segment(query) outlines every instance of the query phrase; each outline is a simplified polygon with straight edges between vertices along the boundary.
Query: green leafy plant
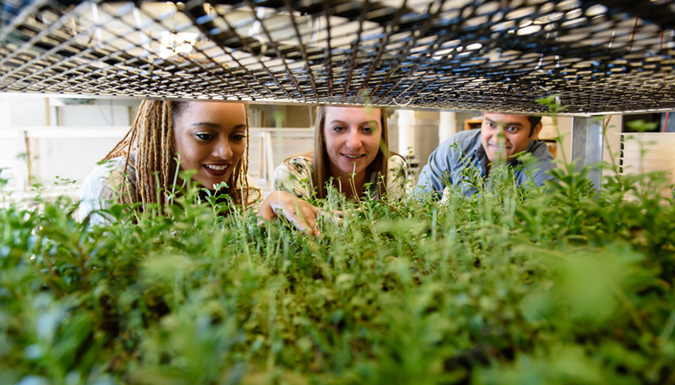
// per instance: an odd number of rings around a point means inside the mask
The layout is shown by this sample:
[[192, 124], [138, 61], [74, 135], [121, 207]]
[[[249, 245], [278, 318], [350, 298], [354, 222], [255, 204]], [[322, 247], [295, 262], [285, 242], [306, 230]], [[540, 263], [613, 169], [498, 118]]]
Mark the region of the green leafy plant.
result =
[[675, 215], [671, 199], [662, 199], [660, 187], [669, 184], [663, 177], [611, 174], [596, 191], [572, 164], [554, 171], [558, 183], [524, 189], [515, 186], [507, 169], [495, 169], [490, 188], [476, 180], [477, 193], [469, 197], [451, 188], [443, 204], [429, 200], [361, 200], [358, 211], [333, 190], [324, 201], [317, 201], [325, 210], [344, 209], [342, 221], [319, 221], [322, 237], [310, 237], [280, 221], [263, 223], [251, 212], [230, 209], [230, 203], [192, 185], [174, 194], [167, 210], [149, 206], [142, 214], [120, 204], [107, 209], [111, 224], [98, 227], [72, 219], [78, 204], [64, 197], [26, 210], [9, 203], [0, 212], [0, 383], [43, 384], [320, 384], [585, 383], [667, 384], [675, 382], [675, 293]]

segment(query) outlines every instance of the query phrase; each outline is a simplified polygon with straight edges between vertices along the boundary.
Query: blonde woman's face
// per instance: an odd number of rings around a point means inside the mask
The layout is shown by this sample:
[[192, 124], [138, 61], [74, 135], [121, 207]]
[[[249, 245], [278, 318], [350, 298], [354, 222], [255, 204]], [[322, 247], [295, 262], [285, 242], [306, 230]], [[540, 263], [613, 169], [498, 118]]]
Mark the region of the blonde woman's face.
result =
[[326, 151], [330, 160], [330, 168], [334, 178], [342, 174], [363, 173], [376, 157], [379, 151], [380, 140], [382, 135], [381, 110], [359, 107], [326, 107], [326, 113], [324, 125], [324, 135]]
[[181, 170], [197, 170], [192, 179], [208, 189], [222, 182], [226, 182], [233, 174], [235, 166], [243, 156], [246, 148], [246, 112], [243, 104], [214, 102], [189, 102], [174, 120], [174, 132], [176, 149], [179, 154]]

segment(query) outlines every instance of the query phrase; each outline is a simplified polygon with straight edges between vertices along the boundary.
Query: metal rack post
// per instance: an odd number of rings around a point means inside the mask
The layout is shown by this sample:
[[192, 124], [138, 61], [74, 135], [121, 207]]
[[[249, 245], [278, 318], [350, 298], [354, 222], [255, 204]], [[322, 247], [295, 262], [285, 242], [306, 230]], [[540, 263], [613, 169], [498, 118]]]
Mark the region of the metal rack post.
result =
[[577, 160], [576, 167], [577, 171], [587, 165], [593, 166], [588, 176], [596, 189], [599, 189], [601, 178], [601, 169], [599, 165], [603, 157], [603, 133], [602, 120], [598, 118], [588, 117], [574, 117], [572, 131], [572, 161]]

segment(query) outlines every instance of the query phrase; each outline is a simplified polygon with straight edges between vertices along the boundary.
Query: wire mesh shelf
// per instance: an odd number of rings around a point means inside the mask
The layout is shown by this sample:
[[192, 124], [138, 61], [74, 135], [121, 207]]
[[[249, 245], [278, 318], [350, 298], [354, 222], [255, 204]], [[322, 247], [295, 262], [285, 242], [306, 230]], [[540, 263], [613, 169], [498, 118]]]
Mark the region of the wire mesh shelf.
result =
[[0, 32], [0, 91], [155, 98], [189, 98], [308, 103], [365, 104], [419, 108], [521, 112], [540, 112], [544, 108], [534, 100], [556, 94], [569, 113], [593, 113], [675, 109], [675, 1], [570, 0], [551, 2], [532, 0], [495, 1], [447, 0], [324, 1], [307, 0], [147, 2], [7, 0], [2, 3], [2, 28]]

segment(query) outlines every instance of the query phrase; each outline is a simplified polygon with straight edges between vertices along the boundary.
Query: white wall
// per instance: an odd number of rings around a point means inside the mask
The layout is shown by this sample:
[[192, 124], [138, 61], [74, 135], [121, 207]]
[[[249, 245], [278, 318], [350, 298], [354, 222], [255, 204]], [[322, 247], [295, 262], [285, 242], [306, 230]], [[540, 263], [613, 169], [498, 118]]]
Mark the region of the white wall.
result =
[[17, 153], [17, 142], [15, 138], [9, 136], [10, 134], [10, 109], [8, 95], [4, 94], [0, 94], [0, 168], [5, 170], [0, 170], [0, 177], [7, 178], [13, 178], [14, 170], [9, 170], [15, 166], [15, 160]]
[[539, 139], [545, 140], [546, 139], [550, 140], [555, 139], [559, 134], [562, 138], [562, 146], [559, 144], [556, 145], [556, 159], [563, 161], [565, 160], [570, 161], [571, 153], [571, 143], [572, 121], [571, 117], [560, 116], [555, 122], [551, 117], [542, 117], [542, 130], [539, 135]]
[[[56, 117], [53, 120], [53, 125], [74, 127], [82, 127], [129, 126], [132, 122], [138, 109], [139, 101], [135, 100], [120, 100], [90, 99], [68, 99], [54, 98], [50, 100], [52, 114]], [[92, 104], [67, 104], [63, 102], [70, 100], [90, 100]]]
[[[27, 154], [33, 142], [31, 139], [25, 140], [23, 136], [18, 134], [17, 128], [32, 126], [45, 126], [48, 121], [48, 109], [47, 98], [41, 95], [21, 94], [0, 94], [0, 166], [3, 170], [0, 175], [4, 178], [9, 179], [8, 187], [13, 190], [23, 190], [33, 175], [27, 164]], [[35, 154], [30, 154], [31, 161], [35, 160]]]
[[10, 110], [8, 98], [8, 95], [0, 93], [0, 129], [7, 128], [10, 126]]
[[[414, 120], [412, 124], [414, 125], [414, 156], [419, 165], [417, 169], [418, 173], [426, 164], [429, 156], [439, 146], [439, 126], [441, 122], [440, 112], [428, 110], [416, 110], [414, 113]], [[395, 151], [401, 152], [399, 144], [399, 122], [400, 112], [398, 110], [388, 118], [389, 134], [389, 148]], [[457, 112], [455, 115], [455, 124], [458, 130], [464, 130], [464, 121], [480, 115], [480, 112]], [[407, 155], [405, 152], [400, 155]]]
[[[621, 139], [622, 123], [623, 119], [622, 115], [608, 115], [609, 123], [605, 135], [605, 140], [603, 151], [603, 160], [611, 164], [613, 155], [614, 162], [618, 164], [619, 162], [621, 151]], [[603, 175], [606, 175], [608, 171], [603, 171]]]
[[[37, 181], [50, 189], [58, 177], [82, 182], [96, 164], [121, 138], [128, 129], [130, 122], [130, 116], [134, 116], [140, 102], [136, 100], [76, 99], [30, 94], [0, 94], [0, 164], [0, 168], [4, 168], [3, 177], [11, 179], [8, 188], [21, 192]], [[26, 161], [26, 153], [30, 153], [30, 168]], [[73, 126], [83, 129], [73, 131]], [[91, 104], [76, 104], [84, 101]]]
[[15, 127], [38, 126], [45, 126], [49, 124], [48, 115], [48, 99], [45, 95], [27, 94], [6, 94], [6, 105], [9, 110], [9, 124]]

